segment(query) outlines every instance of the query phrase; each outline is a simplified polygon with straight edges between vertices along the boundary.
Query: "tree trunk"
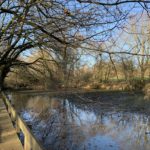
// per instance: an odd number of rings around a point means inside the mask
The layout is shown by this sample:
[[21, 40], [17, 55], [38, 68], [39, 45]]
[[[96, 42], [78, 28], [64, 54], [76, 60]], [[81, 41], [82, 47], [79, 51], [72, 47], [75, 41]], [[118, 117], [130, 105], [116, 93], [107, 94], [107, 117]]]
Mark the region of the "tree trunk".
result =
[[141, 82], [144, 83], [144, 81], [146, 69], [142, 67], [141, 70]]
[[3, 90], [4, 88], [4, 81], [6, 77], [10, 70], [10, 68], [5, 66], [1, 66], [0, 69], [0, 90]]
[[5, 77], [3, 77], [2, 73], [0, 76], [0, 91], [4, 89], [4, 81]]

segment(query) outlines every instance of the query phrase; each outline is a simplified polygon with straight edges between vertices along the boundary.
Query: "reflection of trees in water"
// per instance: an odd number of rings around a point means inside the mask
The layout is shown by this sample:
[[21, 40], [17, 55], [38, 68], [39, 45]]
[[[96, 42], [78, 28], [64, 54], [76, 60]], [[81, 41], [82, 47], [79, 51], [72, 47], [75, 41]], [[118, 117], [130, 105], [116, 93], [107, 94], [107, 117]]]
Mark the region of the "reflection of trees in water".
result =
[[148, 148], [150, 145], [150, 135], [147, 134], [147, 131], [150, 131], [150, 116], [140, 114], [123, 112], [117, 112], [119, 113], [109, 111], [108, 110], [102, 110], [100, 109], [100, 105], [98, 110], [95, 109], [98, 108], [98, 107], [94, 107], [94, 105], [92, 104], [83, 104], [83, 102], [80, 106], [80, 103], [72, 102], [72, 106], [74, 103], [76, 109], [81, 109], [85, 111], [91, 111], [95, 113], [96, 118], [92, 125], [91, 126], [90, 135], [91, 135], [95, 136], [97, 133], [104, 134], [108, 135], [118, 140], [127, 148], [127, 146], [132, 146], [138, 149], [141, 148], [145, 147], [145, 149], [150, 149]]
[[[16, 105], [16, 106], [23, 116], [27, 111], [32, 118], [32, 129], [35, 135], [44, 143], [45, 147], [50, 148], [50, 147], [56, 149], [64, 149], [68, 147], [69, 150], [70, 148], [71, 147], [75, 147], [80, 139], [76, 139], [76, 136], [72, 136], [81, 130], [79, 130], [78, 126], [75, 130], [75, 125], [71, 124], [68, 118], [70, 117], [68, 111], [68, 109], [66, 109], [66, 101], [62, 101], [58, 99], [45, 96], [46, 97], [40, 96], [28, 96], [24, 97], [20, 96], [16, 98], [13, 99], [23, 99], [23, 101], [17, 101], [18, 105]], [[27, 121], [25, 117], [24, 119], [29, 123], [29, 119]], [[73, 122], [73, 120], [70, 121]]]
[[[89, 103], [74, 101], [62, 100], [57, 98], [53, 98], [48, 96], [43, 96], [29, 97], [26, 100], [23, 98], [24, 101], [21, 101], [20, 105], [23, 105], [19, 108], [23, 108], [22, 115], [26, 109], [29, 112], [33, 119], [32, 121], [33, 129], [32, 129], [35, 134], [42, 142], [47, 149], [67, 149], [72, 150], [77, 149], [89, 138], [95, 137], [98, 134], [103, 135], [107, 135], [111, 137], [120, 143], [122, 149], [127, 149], [131, 148], [138, 149], [143, 149], [148, 150], [150, 143], [150, 138], [149, 134], [145, 134], [145, 132], [150, 131], [150, 116], [139, 114], [126, 112], [122, 112], [110, 111], [107, 107], [107, 109], [103, 108], [99, 103]], [[115, 108], [112, 109], [115, 110]]]

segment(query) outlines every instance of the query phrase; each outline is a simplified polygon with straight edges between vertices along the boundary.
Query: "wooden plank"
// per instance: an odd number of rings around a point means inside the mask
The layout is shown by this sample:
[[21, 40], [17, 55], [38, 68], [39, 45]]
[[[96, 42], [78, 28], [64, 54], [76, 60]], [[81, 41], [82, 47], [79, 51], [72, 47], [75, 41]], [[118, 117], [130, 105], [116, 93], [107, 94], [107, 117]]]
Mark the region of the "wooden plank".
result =
[[2, 99], [0, 97], [0, 150], [23, 150], [22, 144], [21, 143], [16, 133], [16, 132], [15, 128], [14, 128], [8, 113]]

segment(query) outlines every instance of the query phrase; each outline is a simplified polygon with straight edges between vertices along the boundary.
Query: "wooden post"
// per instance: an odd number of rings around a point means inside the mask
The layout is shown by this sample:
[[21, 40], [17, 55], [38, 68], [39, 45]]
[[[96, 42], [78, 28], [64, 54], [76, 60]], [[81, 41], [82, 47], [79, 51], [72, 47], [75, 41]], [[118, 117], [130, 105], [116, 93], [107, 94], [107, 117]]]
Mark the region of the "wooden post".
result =
[[32, 150], [30, 142], [30, 137], [29, 139], [28, 135], [26, 135], [24, 141], [24, 150]]

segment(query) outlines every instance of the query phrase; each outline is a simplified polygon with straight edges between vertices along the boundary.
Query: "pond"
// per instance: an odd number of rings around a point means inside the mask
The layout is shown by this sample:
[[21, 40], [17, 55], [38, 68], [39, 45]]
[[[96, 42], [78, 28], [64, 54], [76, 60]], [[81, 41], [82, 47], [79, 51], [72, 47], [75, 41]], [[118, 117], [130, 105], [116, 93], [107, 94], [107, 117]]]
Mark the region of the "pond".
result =
[[134, 93], [119, 92], [119, 93], [114, 92], [108, 93], [110, 92], [91, 92], [93, 93], [75, 94], [61, 94], [39, 93], [13, 93], [9, 95], [13, 102], [18, 112], [27, 123], [28, 124], [32, 125], [32, 131], [36, 137], [43, 145], [47, 150], [150, 150], [150, 116], [148, 112], [149, 108], [149, 102], [145, 101], [142, 94]]

